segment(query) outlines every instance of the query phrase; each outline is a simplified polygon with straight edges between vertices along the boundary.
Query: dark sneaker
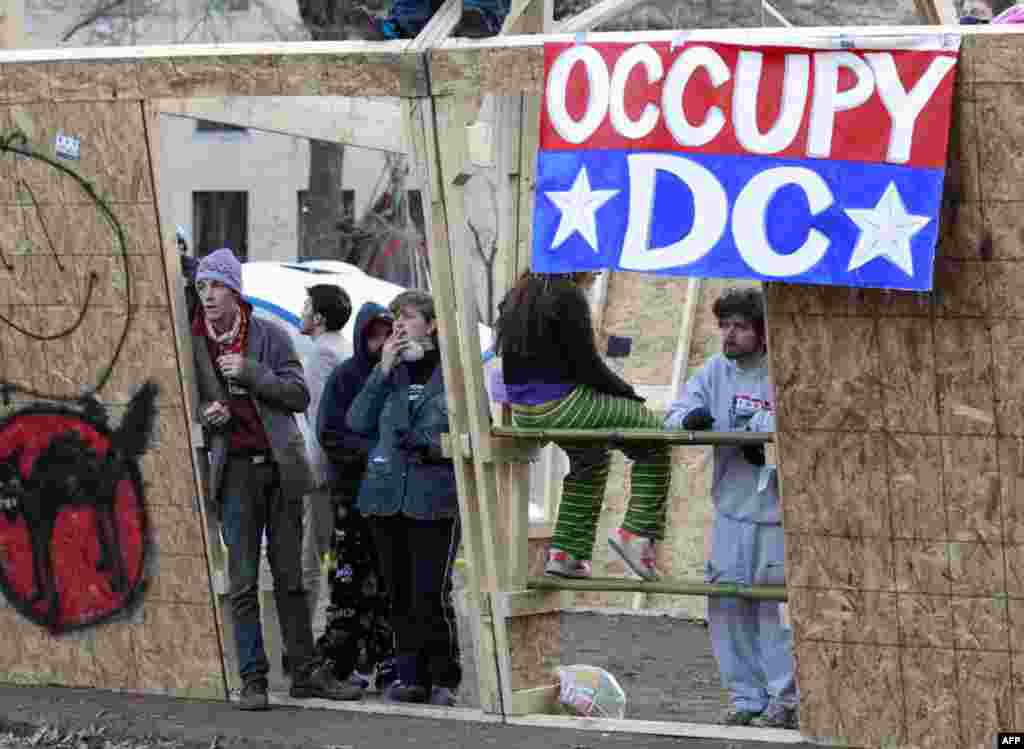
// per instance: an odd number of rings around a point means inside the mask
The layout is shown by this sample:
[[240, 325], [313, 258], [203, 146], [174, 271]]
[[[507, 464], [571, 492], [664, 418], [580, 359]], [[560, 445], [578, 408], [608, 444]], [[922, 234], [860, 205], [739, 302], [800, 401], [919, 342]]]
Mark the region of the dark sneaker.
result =
[[751, 725], [753, 721], [762, 714], [754, 711], [742, 710], [735, 708], [730, 708], [722, 717], [720, 721], [723, 725], [740, 726], [746, 726]]
[[786, 706], [773, 703], [768, 706], [763, 713], [751, 721], [751, 726], [766, 728], [779, 728], [796, 730], [799, 724], [797, 707], [793, 706]]
[[370, 685], [370, 679], [363, 674], [357, 671], [353, 671], [348, 677], [348, 681], [362, 689], [367, 689]]
[[319, 665], [311, 671], [307, 670], [303, 673], [297, 673], [293, 678], [289, 694], [292, 698], [301, 699], [319, 698], [340, 701], [350, 701], [361, 700], [364, 691], [359, 687], [349, 682], [339, 681], [326, 665]]
[[453, 37], [471, 38], [475, 39], [495, 36], [499, 34], [501, 29], [501, 24], [496, 17], [477, 8], [465, 8], [459, 22], [452, 33]]
[[263, 711], [269, 709], [267, 687], [266, 683], [259, 681], [250, 681], [244, 683], [238, 705], [238, 709], [248, 711]]
[[396, 681], [386, 688], [384, 695], [384, 699], [391, 702], [414, 703], [424, 703], [428, 701], [428, 693], [425, 687], [418, 685], [406, 685], [399, 681]]
[[453, 707], [456, 705], [457, 701], [455, 694], [452, 690], [446, 687], [434, 686], [431, 692], [429, 701], [431, 705]]

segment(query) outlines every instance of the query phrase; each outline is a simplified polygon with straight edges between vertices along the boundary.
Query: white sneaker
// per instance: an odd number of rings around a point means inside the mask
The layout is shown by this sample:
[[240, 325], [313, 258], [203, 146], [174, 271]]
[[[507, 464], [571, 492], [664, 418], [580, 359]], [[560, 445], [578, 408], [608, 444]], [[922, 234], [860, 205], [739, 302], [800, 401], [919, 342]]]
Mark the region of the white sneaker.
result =
[[657, 580], [660, 576], [655, 565], [655, 552], [654, 543], [652, 539], [635, 534], [622, 528], [614, 529], [609, 535], [608, 540], [610, 546], [634, 573], [647, 580]]
[[548, 552], [548, 557], [545, 569], [545, 574], [560, 577], [578, 579], [590, 578], [591, 574], [591, 563], [586, 560], [579, 560], [569, 553], [563, 550], [551, 548]]

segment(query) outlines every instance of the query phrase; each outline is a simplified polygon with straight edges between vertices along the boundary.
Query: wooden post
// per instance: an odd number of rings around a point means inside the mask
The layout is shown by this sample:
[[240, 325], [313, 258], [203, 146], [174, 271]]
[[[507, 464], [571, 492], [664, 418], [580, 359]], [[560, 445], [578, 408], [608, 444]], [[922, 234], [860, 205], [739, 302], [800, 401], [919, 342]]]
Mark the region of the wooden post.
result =
[[7, 49], [14, 49], [24, 45], [24, 0], [0, 0], [0, 48]]

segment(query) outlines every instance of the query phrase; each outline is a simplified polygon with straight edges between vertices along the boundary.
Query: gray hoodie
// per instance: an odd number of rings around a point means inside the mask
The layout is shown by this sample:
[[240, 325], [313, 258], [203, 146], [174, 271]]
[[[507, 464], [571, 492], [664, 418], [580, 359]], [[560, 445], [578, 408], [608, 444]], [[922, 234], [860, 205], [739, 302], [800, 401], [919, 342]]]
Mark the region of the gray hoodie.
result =
[[[684, 385], [677, 401], [672, 403], [665, 422], [665, 428], [679, 430], [688, 413], [702, 406], [709, 408], [714, 419], [713, 431], [775, 431], [774, 396], [765, 359], [755, 366], [743, 368], [720, 354], [716, 354]], [[736, 519], [756, 523], [779, 523], [777, 478], [774, 466], [757, 467], [751, 464], [744, 458], [740, 447], [722, 446], [714, 449], [715, 460], [712, 490], [712, 496], [716, 511]]]

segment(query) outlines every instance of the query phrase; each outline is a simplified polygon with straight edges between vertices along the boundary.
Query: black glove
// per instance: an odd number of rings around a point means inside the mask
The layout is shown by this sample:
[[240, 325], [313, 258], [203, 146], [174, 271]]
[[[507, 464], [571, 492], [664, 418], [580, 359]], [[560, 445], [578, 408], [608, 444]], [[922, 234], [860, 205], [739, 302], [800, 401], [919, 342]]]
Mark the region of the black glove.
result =
[[707, 407], [698, 407], [687, 414], [682, 423], [683, 428], [687, 430], [696, 431], [710, 429], [713, 425], [714, 419], [710, 411]]
[[759, 467], [764, 466], [766, 461], [764, 445], [747, 445], [742, 447], [742, 453], [745, 459], [751, 464]]

